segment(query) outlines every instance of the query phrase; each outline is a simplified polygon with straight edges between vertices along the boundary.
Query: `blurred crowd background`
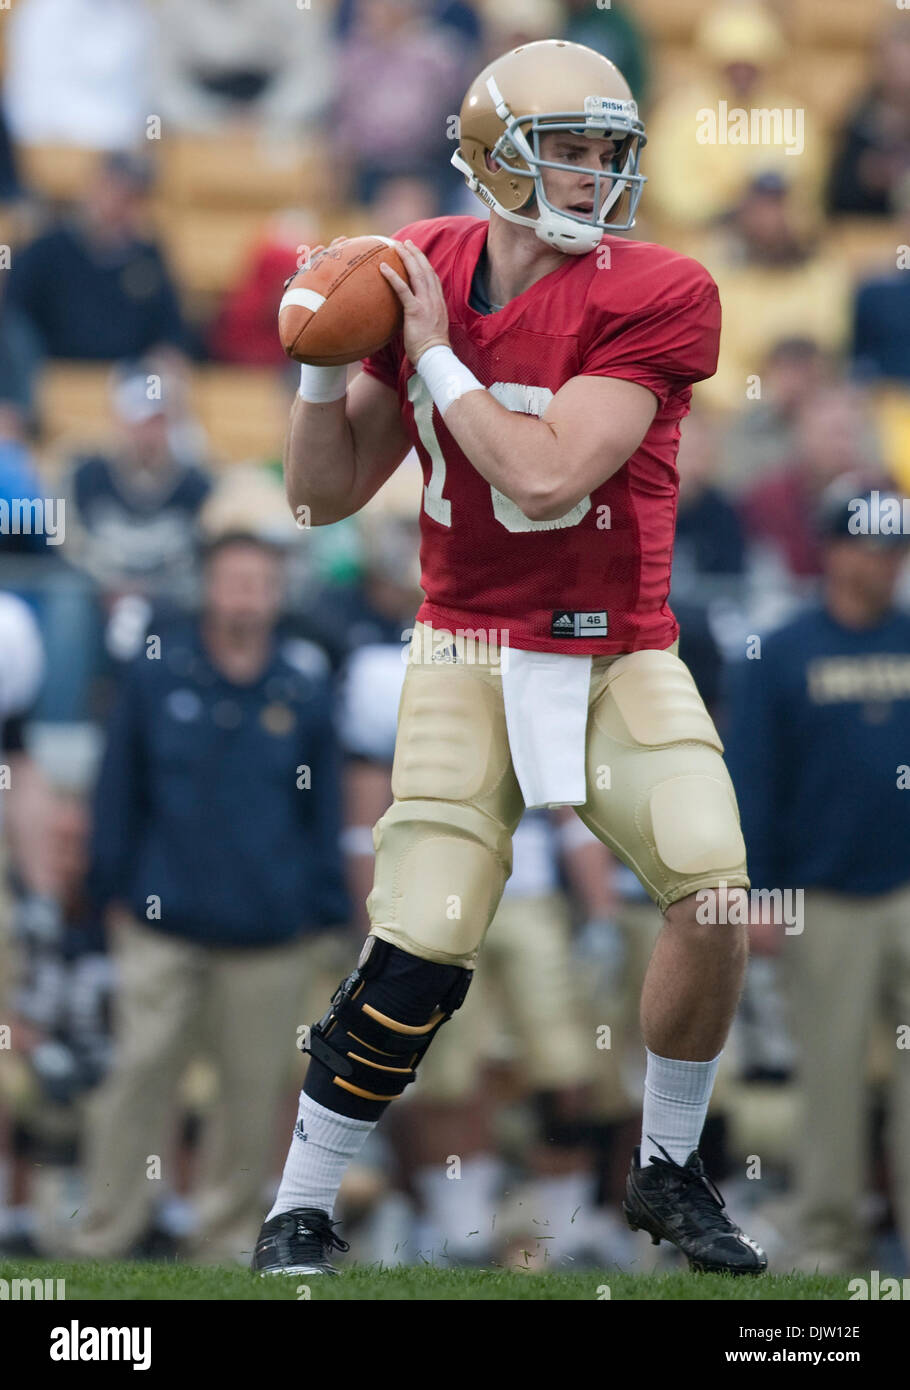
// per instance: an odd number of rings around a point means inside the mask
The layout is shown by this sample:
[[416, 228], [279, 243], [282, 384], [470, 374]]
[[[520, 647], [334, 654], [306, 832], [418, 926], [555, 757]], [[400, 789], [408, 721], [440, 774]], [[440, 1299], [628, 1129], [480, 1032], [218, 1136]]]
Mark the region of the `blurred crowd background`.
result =
[[[910, 12], [884, 0], [613, 0], [15, 0], [0, 12], [0, 869], [0, 1251], [243, 1259], [280, 1173], [305, 1060], [295, 1044], [355, 959], [372, 872], [370, 827], [387, 806], [402, 644], [418, 606], [417, 523], [422, 483], [413, 457], [360, 516], [321, 531], [298, 529], [284, 499], [279, 456], [295, 380], [278, 343], [275, 314], [283, 283], [315, 244], [444, 214], [483, 214], [449, 163], [463, 91], [480, 66], [517, 43], [557, 35], [591, 45], [621, 66], [645, 116], [647, 185], [634, 235], [696, 255], [719, 281], [725, 320], [718, 374], [697, 389], [680, 447], [681, 497], [673, 590], [685, 656], [729, 744], [746, 826], [762, 826], [761, 867], [785, 865], [778, 887], [807, 886], [856, 941], [883, 941], [868, 979], [834, 931], [815, 1032], [800, 1030], [818, 980], [789, 967], [790, 935], [760, 936], [705, 1135], [705, 1163], [774, 1260], [835, 1270], [866, 1261], [907, 1273], [910, 1231], [910, 1062], [894, 1031], [910, 1024], [910, 836], [895, 750], [910, 764], [910, 581], [901, 544], [871, 545], [857, 565], [844, 557], [843, 499], [873, 489], [910, 490]], [[616, 1210], [637, 1126], [643, 1059], [636, 1029], [636, 996], [659, 921], [655, 906], [573, 817], [533, 815], [518, 832], [515, 873], [467, 1003], [431, 1049], [414, 1093], [392, 1108], [342, 1192], [346, 1231], [361, 1259], [651, 1266], [663, 1256], [624, 1231]], [[849, 874], [770, 846], [774, 821], [811, 843], [813, 815], [794, 824], [805, 760], [830, 764], [819, 815], [864, 852]], [[698, 141], [697, 113], [718, 108], [799, 112], [800, 143]], [[795, 740], [802, 645], [841, 663]], [[851, 687], [850, 612], [885, 632], [874, 672]], [[748, 658], [779, 629], [779, 686], [758, 699]], [[131, 900], [137, 858], [160, 875], [161, 903]], [[835, 635], [791, 626], [831, 601], [841, 622]], [[836, 726], [824, 700], [845, 702]], [[759, 776], [780, 755], [777, 781]]]

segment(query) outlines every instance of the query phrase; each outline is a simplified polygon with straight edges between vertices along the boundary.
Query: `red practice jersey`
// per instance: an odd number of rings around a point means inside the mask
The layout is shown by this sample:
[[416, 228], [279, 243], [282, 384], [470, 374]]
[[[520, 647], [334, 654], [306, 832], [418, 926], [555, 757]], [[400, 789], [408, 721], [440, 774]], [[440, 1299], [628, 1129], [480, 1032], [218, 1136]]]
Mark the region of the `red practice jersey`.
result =
[[414, 223], [397, 234], [421, 247], [441, 279], [448, 309], [453, 352], [506, 408], [541, 416], [557, 390], [577, 374], [620, 378], [646, 386], [658, 398], [658, 411], [640, 447], [614, 475], [561, 518], [534, 522], [476, 471], [453, 438], [404, 352], [401, 334], [363, 363], [365, 370], [397, 391], [407, 428], [424, 470], [421, 559], [425, 600], [417, 617], [437, 628], [505, 630], [510, 645], [519, 649], [602, 655], [670, 646], [679, 632], [668, 602], [678, 490], [676, 462], [680, 424], [688, 411], [692, 383], [715, 373], [721, 314], [716, 285], [700, 263], [660, 246], [606, 235], [597, 250], [565, 262], [496, 312], [483, 316], [468, 305], [473, 275], [485, 243], [487, 222], [473, 217], [448, 217]]

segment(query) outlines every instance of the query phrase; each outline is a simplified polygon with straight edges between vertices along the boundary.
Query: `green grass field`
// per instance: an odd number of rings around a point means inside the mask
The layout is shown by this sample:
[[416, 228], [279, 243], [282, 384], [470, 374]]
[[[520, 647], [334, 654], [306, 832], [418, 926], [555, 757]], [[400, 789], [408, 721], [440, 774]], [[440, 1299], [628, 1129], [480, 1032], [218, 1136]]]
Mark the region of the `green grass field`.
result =
[[536, 1301], [641, 1300], [712, 1300], [719, 1301], [846, 1300], [848, 1277], [770, 1274], [757, 1279], [682, 1273], [639, 1275], [592, 1271], [573, 1273], [523, 1273], [519, 1271], [418, 1268], [384, 1270], [369, 1266], [352, 1267], [335, 1278], [260, 1278], [241, 1270], [180, 1264], [136, 1263], [70, 1263], [28, 1260], [0, 1261], [0, 1279], [64, 1279], [67, 1300], [114, 1300], [291, 1301], [309, 1296], [312, 1301], [532, 1300]]

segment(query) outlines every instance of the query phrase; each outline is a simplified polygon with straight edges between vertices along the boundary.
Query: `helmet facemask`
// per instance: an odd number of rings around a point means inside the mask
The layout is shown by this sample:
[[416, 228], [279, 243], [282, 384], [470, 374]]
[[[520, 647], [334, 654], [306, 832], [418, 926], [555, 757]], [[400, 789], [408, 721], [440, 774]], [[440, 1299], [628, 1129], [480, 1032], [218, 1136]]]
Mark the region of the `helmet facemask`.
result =
[[[535, 194], [539, 215], [536, 219], [504, 207], [489, 188], [484, 187], [457, 150], [451, 163], [468, 176], [469, 184], [492, 208], [507, 220], [532, 227], [543, 241], [568, 254], [584, 254], [596, 247], [605, 232], [627, 230], [634, 226], [635, 215], [646, 177], [639, 172], [640, 152], [647, 140], [634, 101], [587, 96], [584, 111], [552, 112], [522, 117], [513, 115], [497, 91], [490, 91], [505, 127], [489, 154], [506, 175], [533, 183], [520, 207], [525, 207]], [[558, 132], [614, 140], [616, 148], [609, 170], [541, 158], [541, 137]], [[557, 208], [546, 196], [542, 172], [548, 169], [578, 174], [580, 170], [594, 177], [593, 210], [589, 216]]]

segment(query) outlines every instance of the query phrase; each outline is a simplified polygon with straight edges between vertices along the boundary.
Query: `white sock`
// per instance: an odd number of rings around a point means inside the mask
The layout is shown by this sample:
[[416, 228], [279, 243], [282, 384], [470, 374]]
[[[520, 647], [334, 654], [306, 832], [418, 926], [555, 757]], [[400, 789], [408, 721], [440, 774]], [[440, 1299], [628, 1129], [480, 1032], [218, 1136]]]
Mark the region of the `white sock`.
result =
[[698, 1147], [720, 1057], [707, 1061], [693, 1061], [663, 1058], [647, 1050], [647, 1064], [644, 1088], [643, 1119], [640, 1159], [642, 1166], [664, 1156], [655, 1145], [659, 1143], [677, 1163], [684, 1164], [692, 1151]]
[[267, 1219], [287, 1211], [305, 1207], [322, 1209], [332, 1218], [336, 1198], [343, 1176], [350, 1162], [360, 1151], [376, 1122], [354, 1119], [329, 1110], [301, 1092], [297, 1120], [276, 1198]]

